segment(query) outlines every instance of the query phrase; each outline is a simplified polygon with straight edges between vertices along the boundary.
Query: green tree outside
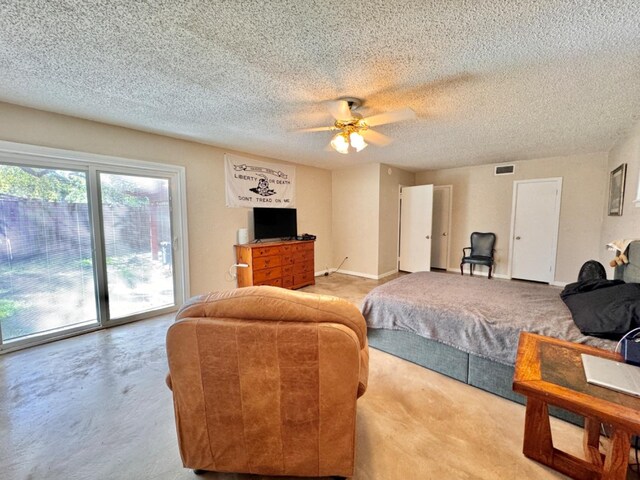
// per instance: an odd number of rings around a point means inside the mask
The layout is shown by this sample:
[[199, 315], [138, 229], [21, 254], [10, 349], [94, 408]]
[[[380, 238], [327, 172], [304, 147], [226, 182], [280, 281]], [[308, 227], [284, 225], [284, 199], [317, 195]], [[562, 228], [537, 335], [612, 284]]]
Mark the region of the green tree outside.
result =
[[[0, 193], [26, 199], [32, 199], [53, 202], [80, 203], [87, 203], [87, 192], [86, 177], [84, 173], [72, 171], [45, 169], [7, 165], [0, 165]], [[137, 185], [120, 177], [115, 177], [112, 183], [105, 183], [101, 185], [103, 203], [133, 206], [149, 205], [149, 199]]]

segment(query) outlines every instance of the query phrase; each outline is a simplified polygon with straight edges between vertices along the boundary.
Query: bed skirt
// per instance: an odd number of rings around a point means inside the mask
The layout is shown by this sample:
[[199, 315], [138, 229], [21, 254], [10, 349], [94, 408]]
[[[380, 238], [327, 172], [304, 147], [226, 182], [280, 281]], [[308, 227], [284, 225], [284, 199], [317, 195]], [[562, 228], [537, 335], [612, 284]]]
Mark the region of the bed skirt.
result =
[[[470, 385], [521, 404], [526, 404], [525, 398], [513, 392], [512, 387], [514, 367], [501, 364], [494, 361], [470, 354], [444, 344], [405, 331], [368, 328], [368, 340], [370, 346]], [[549, 411], [553, 416], [583, 427], [583, 418], [571, 412], [550, 406]]]

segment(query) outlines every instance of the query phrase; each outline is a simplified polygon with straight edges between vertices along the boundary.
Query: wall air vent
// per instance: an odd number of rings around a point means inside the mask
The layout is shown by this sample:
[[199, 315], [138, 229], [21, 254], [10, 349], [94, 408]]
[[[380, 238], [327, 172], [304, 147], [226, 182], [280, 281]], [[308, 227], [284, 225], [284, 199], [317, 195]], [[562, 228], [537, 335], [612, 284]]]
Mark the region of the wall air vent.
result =
[[514, 174], [515, 169], [515, 165], [503, 165], [499, 166], [496, 166], [495, 169], [494, 175], [507, 175]]

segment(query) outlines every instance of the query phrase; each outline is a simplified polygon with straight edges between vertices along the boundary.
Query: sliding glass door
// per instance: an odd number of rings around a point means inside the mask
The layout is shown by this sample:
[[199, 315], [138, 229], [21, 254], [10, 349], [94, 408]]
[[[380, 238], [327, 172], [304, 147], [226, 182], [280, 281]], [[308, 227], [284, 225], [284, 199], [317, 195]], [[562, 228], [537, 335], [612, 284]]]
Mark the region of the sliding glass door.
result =
[[117, 319], [147, 311], [169, 307], [175, 304], [174, 292], [169, 184], [168, 179], [105, 173], [100, 173], [100, 197], [107, 275], [107, 283], [110, 319]]
[[6, 350], [145, 317], [175, 309], [184, 298], [186, 276], [182, 251], [176, 248], [178, 236], [173, 224], [184, 225], [175, 213], [176, 184], [178, 177], [175, 172], [125, 166], [88, 165], [72, 168], [70, 162], [37, 159], [8, 161], [0, 154], [0, 349]]
[[96, 326], [98, 322], [95, 291], [91, 228], [88, 203], [87, 174], [82, 171], [0, 164], [0, 325], [3, 342], [10, 342], [65, 330]]

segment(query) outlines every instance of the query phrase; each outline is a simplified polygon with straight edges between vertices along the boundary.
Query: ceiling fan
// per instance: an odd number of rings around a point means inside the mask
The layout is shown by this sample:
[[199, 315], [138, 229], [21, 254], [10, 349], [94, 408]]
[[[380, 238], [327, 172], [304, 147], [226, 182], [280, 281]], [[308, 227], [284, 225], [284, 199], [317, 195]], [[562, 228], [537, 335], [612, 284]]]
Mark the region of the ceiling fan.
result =
[[375, 115], [366, 118], [354, 111], [363, 104], [361, 99], [350, 97], [342, 97], [334, 101], [328, 102], [327, 106], [330, 113], [335, 119], [334, 125], [330, 126], [302, 129], [297, 130], [301, 132], [338, 131], [330, 143], [331, 147], [341, 154], [347, 154], [353, 151], [358, 152], [366, 148], [369, 143], [379, 146], [385, 146], [393, 141], [390, 137], [371, 130], [371, 127], [417, 118], [415, 112], [409, 107]]

